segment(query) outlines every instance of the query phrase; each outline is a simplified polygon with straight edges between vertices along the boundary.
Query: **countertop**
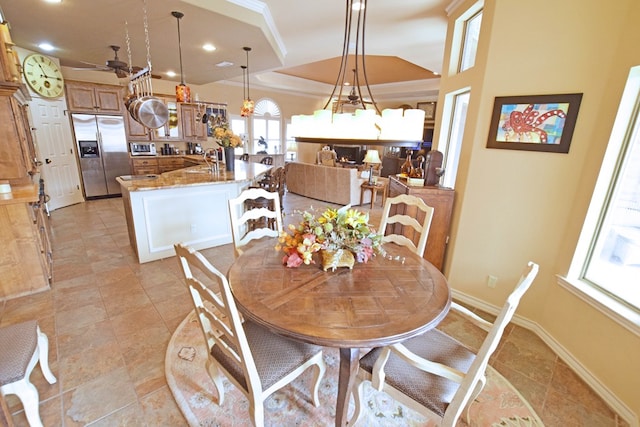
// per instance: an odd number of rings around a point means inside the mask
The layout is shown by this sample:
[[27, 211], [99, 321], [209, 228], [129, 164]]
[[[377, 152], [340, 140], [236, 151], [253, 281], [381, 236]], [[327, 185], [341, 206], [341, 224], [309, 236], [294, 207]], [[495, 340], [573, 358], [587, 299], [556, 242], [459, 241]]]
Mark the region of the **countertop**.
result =
[[20, 185], [18, 186], [12, 185], [12, 191], [9, 193], [0, 193], [0, 205], [8, 205], [13, 204], [24, 203], [37, 202], [39, 197], [38, 196], [38, 186], [35, 184], [31, 184], [27, 185]]
[[219, 163], [219, 171], [212, 172], [206, 165], [202, 165], [194, 166], [163, 173], [158, 175], [127, 175], [115, 178], [127, 191], [145, 191], [169, 188], [174, 188], [214, 184], [222, 184], [236, 182], [250, 182], [256, 180], [273, 167], [258, 163], [235, 160], [235, 172], [226, 172], [224, 163]]

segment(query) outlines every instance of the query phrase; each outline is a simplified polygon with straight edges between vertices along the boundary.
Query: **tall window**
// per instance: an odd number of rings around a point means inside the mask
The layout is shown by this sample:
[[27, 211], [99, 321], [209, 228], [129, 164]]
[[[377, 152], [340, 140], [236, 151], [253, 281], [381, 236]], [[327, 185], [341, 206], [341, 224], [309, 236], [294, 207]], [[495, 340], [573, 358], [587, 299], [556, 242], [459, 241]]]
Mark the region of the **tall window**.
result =
[[464, 71], [474, 66], [477, 50], [482, 17], [482, 9], [464, 22], [464, 31], [462, 47], [460, 58], [459, 72]]
[[451, 102], [453, 105], [452, 113], [450, 116], [450, 122], [445, 146], [443, 164], [445, 169], [441, 184], [445, 187], [454, 188], [456, 179], [459, 160], [467, 114], [470, 95], [470, 92], [467, 90], [463, 92], [446, 96], [445, 103]]
[[628, 80], [609, 141], [592, 200], [568, 277], [592, 287], [604, 297], [611, 298], [625, 305], [640, 321], [640, 237], [640, 66], [632, 68]]
[[243, 141], [243, 147], [238, 147], [233, 151], [237, 154], [241, 154], [250, 149], [247, 146], [248, 139], [246, 123], [246, 119], [238, 115], [231, 115], [229, 120], [231, 129], [233, 133], [241, 137]]
[[256, 103], [253, 118], [252, 139], [254, 152], [266, 152], [269, 154], [275, 154], [282, 153], [281, 122], [280, 110], [276, 103], [268, 99], [263, 99]]

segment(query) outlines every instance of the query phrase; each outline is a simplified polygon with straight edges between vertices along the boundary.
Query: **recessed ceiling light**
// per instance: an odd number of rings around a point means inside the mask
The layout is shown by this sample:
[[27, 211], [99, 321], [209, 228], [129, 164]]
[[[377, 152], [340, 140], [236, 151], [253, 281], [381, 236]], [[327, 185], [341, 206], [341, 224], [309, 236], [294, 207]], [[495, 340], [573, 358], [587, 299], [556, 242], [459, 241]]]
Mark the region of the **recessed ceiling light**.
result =
[[217, 48], [213, 45], [209, 43], [205, 44], [204, 43], [203, 48], [204, 50], [209, 52], [217, 50], [215, 49]]
[[166, 75], [169, 77], [175, 77], [176, 75], [177, 74], [173, 71], [170, 71], [166, 72]]
[[55, 50], [54, 46], [51, 45], [51, 44], [44, 42], [38, 45], [39, 48], [46, 51], [51, 51]]
[[61, 0], [44, 0], [45, 2], [50, 3], [60, 3], [63, 1]]
[[216, 64], [216, 67], [229, 67], [235, 65], [231, 62], [227, 61], [223, 61], [221, 62]]

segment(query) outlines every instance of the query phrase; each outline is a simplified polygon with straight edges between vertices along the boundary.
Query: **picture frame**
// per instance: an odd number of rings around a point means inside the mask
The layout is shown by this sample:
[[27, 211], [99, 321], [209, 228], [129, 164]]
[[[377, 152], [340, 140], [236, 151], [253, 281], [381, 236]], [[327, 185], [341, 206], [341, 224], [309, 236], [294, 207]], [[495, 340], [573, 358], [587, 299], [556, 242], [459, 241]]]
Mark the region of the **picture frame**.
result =
[[425, 111], [425, 121], [433, 121], [435, 120], [435, 116], [437, 103], [435, 102], [418, 102], [416, 108]]
[[496, 97], [494, 103], [487, 144], [487, 148], [563, 153], [568, 153], [583, 93], [570, 93], [566, 94]]

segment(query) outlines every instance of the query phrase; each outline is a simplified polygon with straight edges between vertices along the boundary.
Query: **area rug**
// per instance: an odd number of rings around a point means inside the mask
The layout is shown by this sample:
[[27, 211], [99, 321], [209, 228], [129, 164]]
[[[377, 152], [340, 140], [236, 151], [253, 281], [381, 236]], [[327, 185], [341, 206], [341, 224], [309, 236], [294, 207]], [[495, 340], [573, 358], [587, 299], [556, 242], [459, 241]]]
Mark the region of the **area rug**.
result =
[[[219, 407], [217, 391], [205, 368], [207, 354], [201, 330], [193, 310], [177, 328], [168, 345], [165, 360], [165, 371], [167, 382], [179, 407], [190, 426], [221, 426], [252, 426], [248, 415], [248, 399], [229, 382], [225, 380], [225, 396], [223, 405]], [[339, 350], [327, 348], [324, 353], [327, 370], [322, 382], [319, 396], [322, 404], [316, 408], [310, 400], [312, 373], [309, 369], [293, 382], [265, 400], [265, 426], [333, 426], [335, 418], [335, 403], [338, 384]], [[471, 407], [469, 416], [470, 424], [460, 419], [458, 427], [488, 427], [505, 426], [538, 427], [544, 425], [526, 401], [508, 381], [489, 366], [487, 373], [487, 385]], [[426, 418], [400, 404], [384, 393], [378, 392], [370, 387], [366, 387], [365, 397], [366, 415], [359, 426], [437, 426], [439, 418], [435, 416]], [[352, 401], [350, 411], [354, 411]]]

